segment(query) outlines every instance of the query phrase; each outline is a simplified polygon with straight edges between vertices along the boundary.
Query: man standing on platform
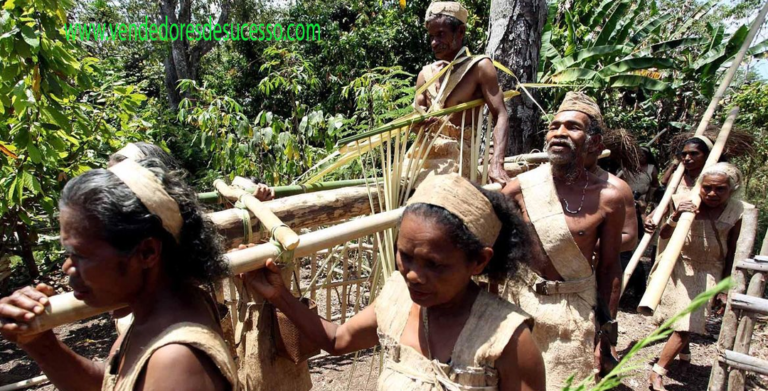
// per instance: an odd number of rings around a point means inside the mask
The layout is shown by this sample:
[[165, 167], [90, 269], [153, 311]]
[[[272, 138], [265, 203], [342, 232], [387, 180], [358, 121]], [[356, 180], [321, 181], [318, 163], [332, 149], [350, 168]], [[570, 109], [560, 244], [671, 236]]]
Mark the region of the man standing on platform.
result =
[[[416, 86], [417, 90], [426, 85], [425, 91], [415, 97], [414, 107], [420, 112], [432, 112], [478, 99], [484, 99], [495, 122], [493, 132], [494, 150], [489, 163], [489, 178], [496, 182], [505, 183], [510, 180], [503, 168], [505, 151], [508, 139], [508, 116], [503, 100], [503, 92], [498, 84], [496, 68], [488, 56], [469, 56], [463, 44], [466, 31], [467, 10], [458, 2], [432, 2], [426, 13], [425, 22], [431, 46], [438, 61], [425, 66], [419, 73]], [[431, 118], [423, 122], [425, 132], [438, 133], [437, 139], [429, 152], [420, 158], [425, 159], [423, 168], [416, 182], [420, 182], [431, 172], [442, 174], [458, 171], [461, 163], [461, 175], [469, 179], [471, 166], [472, 124], [478, 125], [481, 106], [473, 109], [455, 113], [446, 118]], [[434, 81], [434, 76], [446, 67], [450, 68]], [[407, 158], [420, 157], [413, 149]]]

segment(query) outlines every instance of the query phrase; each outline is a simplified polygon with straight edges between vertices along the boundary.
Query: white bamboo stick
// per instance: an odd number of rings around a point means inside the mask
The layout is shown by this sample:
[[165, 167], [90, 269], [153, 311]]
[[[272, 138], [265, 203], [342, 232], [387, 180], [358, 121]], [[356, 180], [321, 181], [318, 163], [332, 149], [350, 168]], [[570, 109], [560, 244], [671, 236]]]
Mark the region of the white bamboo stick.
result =
[[[695, 216], [693, 212], [684, 212], [680, 218], [672, 236], [669, 241], [659, 262], [638, 307], [638, 312], [649, 315], [654, 312], [660, 301], [675, 264], [684, 245]], [[738, 113], [738, 107], [734, 107], [730, 113], [718, 135], [717, 139], [707, 158], [704, 169], [718, 162]], [[701, 201], [699, 194], [701, 187], [701, 176], [698, 177], [695, 187], [690, 192], [692, 202], [697, 208]]]

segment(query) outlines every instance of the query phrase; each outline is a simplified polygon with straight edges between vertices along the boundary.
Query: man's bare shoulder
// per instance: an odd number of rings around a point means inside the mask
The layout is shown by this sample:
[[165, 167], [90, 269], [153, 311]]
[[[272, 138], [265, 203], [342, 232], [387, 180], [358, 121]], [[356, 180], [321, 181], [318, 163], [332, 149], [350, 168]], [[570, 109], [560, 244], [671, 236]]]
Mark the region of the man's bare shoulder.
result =
[[608, 183], [617, 188], [618, 191], [623, 194], [628, 194], [632, 195], [632, 190], [626, 182], [620, 178], [614, 175], [609, 173]]
[[497, 71], [495, 66], [490, 58], [483, 58], [474, 65], [474, 71], [478, 73], [482, 77], [492, 77], [497, 78]]

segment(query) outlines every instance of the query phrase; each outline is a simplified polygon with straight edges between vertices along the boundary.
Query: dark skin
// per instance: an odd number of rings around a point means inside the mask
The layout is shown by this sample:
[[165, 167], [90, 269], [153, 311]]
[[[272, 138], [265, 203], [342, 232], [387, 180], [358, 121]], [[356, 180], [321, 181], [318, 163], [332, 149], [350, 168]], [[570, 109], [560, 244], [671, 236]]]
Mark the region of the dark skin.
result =
[[[676, 222], [680, 219], [681, 215], [686, 212], [695, 213], [695, 220], [707, 220], [716, 221], [725, 209], [731, 196], [732, 190], [727, 175], [719, 174], [710, 174], [703, 177], [700, 194], [702, 202], [699, 209], [690, 201], [681, 202], [679, 206], [671, 215], [671, 219]], [[667, 369], [674, 358], [688, 346], [690, 339], [690, 332], [674, 332], [663, 348], [657, 364]], [[735, 250], [742, 223], [740, 219], [729, 232], [727, 246], [728, 250], [725, 261], [723, 272], [723, 278], [730, 275], [735, 255]], [[654, 390], [664, 390], [662, 376], [652, 371], [649, 379]], [[663, 239], [670, 239], [675, 229], [665, 221], [662, 225], [660, 235]], [[646, 222], [646, 231], [653, 232], [656, 227], [652, 224]], [[719, 299], [725, 303], [725, 297], [719, 295]]]
[[637, 219], [634, 207], [635, 203], [632, 190], [626, 182], [614, 175], [604, 170], [598, 170], [597, 160], [603, 147], [601, 146], [588, 153], [585, 159], [585, 168], [590, 172], [597, 175], [599, 171], [598, 178], [609, 183], [617, 189], [623, 197], [625, 209], [625, 214], [624, 225], [622, 229], [621, 252], [634, 250], [638, 241], [638, 236]]
[[[65, 207], [60, 212], [61, 242], [68, 255], [63, 267], [77, 298], [92, 306], [105, 307], [127, 304], [135, 318], [131, 333], [131, 340], [120, 367], [128, 368], [139, 358], [143, 347], [170, 325], [183, 321], [199, 323], [218, 330], [218, 325], [211, 316], [196, 287], [175, 285], [165, 273], [161, 264], [162, 242], [154, 237], [145, 239], [128, 255], [121, 253], [98, 235], [100, 224], [89, 219], [78, 209]], [[77, 354], [61, 342], [52, 331], [29, 335], [21, 335], [42, 311], [54, 289], [41, 283], [36, 288], [26, 287], [0, 300], [1, 331], [5, 338], [16, 343], [32, 357], [55, 386], [61, 390], [100, 390], [106, 367], [104, 362], [97, 363]], [[159, 349], [150, 358], [136, 386], [136, 390], [161, 390], [176, 389], [208, 391], [229, 389], [228, 383], [208, 357], [187, 346], [171, 344]], [[123, 336], [119, 336], [112, 348], [112, 354], [120, 346]]]
[[[584, 202], [582, 210], [576, 214], [565, 213], [565, 219], [573, 238], [587, 260], [591, 260], [599, 240], [599, 263], [593, 266], [596, 274], [597, 292], [608, 305], [611, 315], [615, 318], [618, 311], [621, 269], [619, 260], [625, 212], [624, 199], [619, 191], [614, 186], [585, 170], [584, 161], [589, 149], [586, 144], [589, 137], [586, 132], [590, 124], [590, 119], [586, 114], [575, 111], [566, 111], [557, 114], [551, 123], [546, 137], [556, 190], [559, 197], [568, 200], [573, 211], [578, 207], [584, 190]], [[531, 267], [544, 278], [553, 281], [563, 281], [562, 277], [546, 255], [540, 244], [531, 255]], [[530, 222], [519, 181], [515, 178], [501, 191], [514, 200], [520, 208], [526, 221]], [[599, 345], [596, 349], [596, 368], [599, 368], [603, 359]], [[578, 175], [576, 181], [568, 185], [566, 177], [574, 174], [565, 170], [575, 171]], [[592, 135], [598, 139], [593, 141], [590, 148], [599, 149], [599, 136]], [[606, 338], [600, 341], [608, 347]]]
[[[480, 274], [493, 256], [492, 248], [485, 248], [477, 259], [470, 260], [448, 240], [449, 236], [440, 225], [432, 220], [406, 214], [401, 225], [397, 245], [397, 265], [406, 281], [413, 304], [400, 343], [428, 357], [429, 350], [435, 359], [445, 362], [450, 358], [459, 335], [470, 314], [471, 308], [480, 289], [470, 278]], [[310, 311], [293, 296], [284, 285], [277, 266], [269, 259], [267, 269], [244, 274], [244, 281], [287, 315], [305, 335], [330, 354], [339, 355], [373, 347], [379, 343], [375, 305], [370, 305], [342, 325], [326, 321]], [[499, 390], [545, 390], [544, 364], [539, 351], [527, 326], [520, 325], [495, 364], [500, 377]], [[430, 331], [427, 342], [421, 319], [422, 308], [428, 308]]]
[[[473, 66], [445, 100], [445, 108], [482, 98], [488, 106], [490, 113], [495, 120], [493, 135], [494, 146], [505, 146], [508, 142], [508, 114], [504, 105], [503, 94], [498, 82], [496, 68], [490, 60], [484, 59]], [[466, 27], [462, 24], [455, 32], [444, 18], [439, 18], [430, 22], [427, 27], [431, 46], [437, 59], [452, 62], [461, 49]], [[494, 148], [489, 165], [489, 178], [498, 183], [507, 183], [510, 179], [503, 167], [505, 148]], [[433, 104], [426, 92], [416, 97], [416, 105], [429, 108]], [[465, 126], [472, 123], [472, 118], [477, 119], [480, 108], [476, 108], [465, 112]], [[460, 128], [462, 124], [462, 112], [451, 114], [449, 121]], [[426, 83], [427, 79], [421, 71], [417, 78], [417, 89]], [[435, 82], [438, 92], [445, 76]], [[431, 119], [424, 122], [428, 124], [436, 120]]]

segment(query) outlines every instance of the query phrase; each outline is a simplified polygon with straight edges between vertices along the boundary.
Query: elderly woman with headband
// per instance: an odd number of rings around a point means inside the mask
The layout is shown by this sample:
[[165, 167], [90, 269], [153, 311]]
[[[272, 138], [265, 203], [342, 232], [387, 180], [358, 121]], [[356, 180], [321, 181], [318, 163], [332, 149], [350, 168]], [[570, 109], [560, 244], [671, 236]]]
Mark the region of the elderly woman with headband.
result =
[[53, 288], [44, 284], [24, 288], [0, 300], [0, 331], [5, 338], [16, 343], [32, 357], [59, 390], [138, 390], [161, 389], [206, 390], [238, 390], [236, 368], [219, 328], [216, 309], [199, 286], [213, 281], [227, 272], [214, 227], [197, 204], [195, 193], [157, 160], [147, 159], [138, 162], [128, 159], [107, 169], [91, 170], [69, 181], [63, 190], [59, 205], [61, 241], [67, 255], [63, 268], [76, 298], [94, 307], [119, 307], [126, 304], [136, 317], [126, 334], [119, 336], [106, 363], [92, 361], [79, 355], [63, 344], [52, 331], [28, 335], [24, 333], [49, 302], [48, 297], [54, 294]]
[[[110, 156], [108, 164], [109, 167], [126, 159], [137, 161], [147, 158], [154, 158], [159, 160], [167, 167], [171, 170], [178, 170], [183, 168], [175, 158], [161, 148], [153, 144], [144, 142], [127, 143], [121, 150]], [[274, 199], [275, 195], [274, 189], [263, 183], [258, 183], [252, 193], [255, 197], [261, 201], [266, 201]]]
[[[686, 308], [696, 296], [711, 288], [718, 282], [730, 274], [737, 242], [740, 230], [743, 211], [754, 206], [739, 200], [738, 194], [742, 175], [736, 167], [728, 163], [717, 163], [703, 170], [700, 194], [702, 204], [697, 208], [692, 204], [690, 193], [676, 194], [673, 198], [674, 207], [661, 227], [659, 245], [659, 250], [663, 252], [683, 212], [694, 212], [696, 216], [655, 315], [655, 321], [659, 324]], [[690, 354], [682, 353], [689, 343], [690, 333], [705, 334], [706, 319], [710, 312], [711, 305], [707, 305], [675, 322], [673, 326], [674, 332], [662, 350], [660, 358], [653, 368], [650, 378], [652, 390], [664, 390], [662, 378], [666, 374], [670, 362], [679, 354], [681, 361], [690, 362]]]
[[543, 360], [530, 332], [532, 320], [516, 306], [485, 291], [472, 281], [472, 277], [485, 274], [502, 278], [512, 273], [528, 251], [529, 237], [519, 212], [500, 194], [482, 190], [455, 174], [439, 176], [429, 176], [410, 199], [400, 222], [396, 248], [397, 270], [388, 280], [374, 302], [343, 325], [334, 324], [319, 317], [293, 297], [284, 285], [276, 265], [267, 260], [267, 269], [245, 274], [245, 281], [288, 316], [308, 338], [333, 356], [373, 347], [380, 343], [385, 351], [385, 359], [378, 383], [378, 390], [419, 391], [453, 389], [492, 390], [545, 390]]

